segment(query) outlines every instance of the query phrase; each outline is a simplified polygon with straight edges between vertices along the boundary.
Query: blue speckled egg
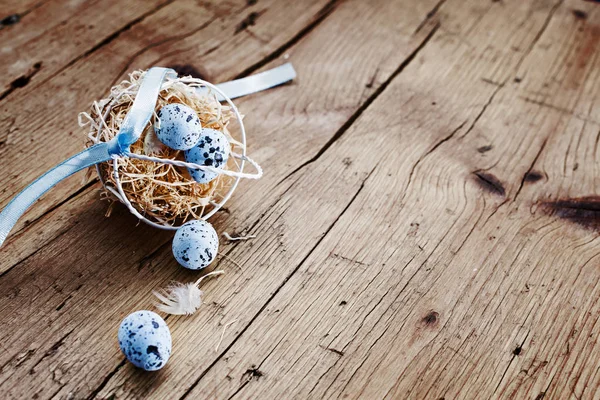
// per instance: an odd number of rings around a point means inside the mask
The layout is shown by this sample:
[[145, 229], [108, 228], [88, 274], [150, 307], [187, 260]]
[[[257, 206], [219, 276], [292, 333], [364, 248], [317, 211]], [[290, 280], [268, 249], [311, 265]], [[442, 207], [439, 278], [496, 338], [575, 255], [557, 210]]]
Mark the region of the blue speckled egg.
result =
[[173, 103], [162, 107], [158, 113], [159, 123], [155, 125], [155, 131], [158, 138], [162, 143], [171, 148], [177, 150], [187, 150], [192, 148], [198, 143], [202, 129], [201, 123], [195, 111], [189, 107], [183, 104]]
[[144, 310], [135, 312], [127, 316], [121, 323], [118, 333], [118, 339], [121, 350], [130, 362], [137, 367], [149, 371], [153, 371], [158, 370], [165, 365], [170, 356], [172, 343], [170, 331], [164, 320], [157, 314], [151, 311]]
[[194, 270], [198, 270], [206, 267], [213, 261], [218, 252], [218, 247], [219, 243], [218, 236], [212, 225], [203, 220], [194, 220], [186, 223], [177, 230], [173, 240], [172, 248], [174, 256], [179, 263], [186, 268]]
[[[200, 138], [196, 146], [184, 152], [186, 161], [192, 163], [202, 165], [213, 166], [218, 168], [226, 164], [229, 156], [230, 148], [229, 141], [223, 133], [214, 129], [204, 128], [201, 133]], [[199, 183], [208, 183], [218, 176], [217, 172], [209, 171], [187, 169], [195, 181]]]

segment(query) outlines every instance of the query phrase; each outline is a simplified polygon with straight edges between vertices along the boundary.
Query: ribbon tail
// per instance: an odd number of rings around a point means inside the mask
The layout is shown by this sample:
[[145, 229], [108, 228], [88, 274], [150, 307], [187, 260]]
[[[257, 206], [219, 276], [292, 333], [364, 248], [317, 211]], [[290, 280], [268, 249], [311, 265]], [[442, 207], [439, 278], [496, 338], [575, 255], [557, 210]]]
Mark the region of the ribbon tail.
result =
[[107, 161], [111, 159], [111, 155], [109, 150], [114, 145], [109, 142], [96, 144], [66, 160], [47, 172], [32, 183], [11, 200], [0, 214], [0, 248], [10, 232], [18, 220], [32, 204], [51, 188], [64, 179], [73, 174], [85, 168], [89, 167], [98, 163]]
[[[256, 74], [243, 78], [215, 85], [221, 90], [231, 99], [237, 98], [272, 88], [292, 80], [296, 78], [296, 72], [291, 63], [287, 63], [278, 67]], [[207, 88], [199, 88], [196, 92], [203, 94], [207, 92]], [[216, 98], [220, 101], [224, 100], [218, 93]]]

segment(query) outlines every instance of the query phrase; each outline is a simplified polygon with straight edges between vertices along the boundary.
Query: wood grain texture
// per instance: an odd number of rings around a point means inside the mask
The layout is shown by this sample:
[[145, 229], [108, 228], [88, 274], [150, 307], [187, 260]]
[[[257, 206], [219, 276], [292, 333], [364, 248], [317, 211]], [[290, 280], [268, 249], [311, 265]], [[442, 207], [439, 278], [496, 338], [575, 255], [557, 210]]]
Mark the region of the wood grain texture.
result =
[[[241, 264], [241, 270], [222, 257], [215, 265], [228, 273], [205, 284], [205, 306], [192, 317], [167, 317], [174, 341], [174, 353], [166, 368], [155, 374], [143, 373], [125, 362], [114, 339], [120, 320], [131, 311], [152, 306], [150, 291], [172, 280], [189, 281], [198, 275], [178, 268], [170, 252], [171, 234], [140, 225], [121, 206], [107, 219], [94, 182], [82, 188], [77, 178], [64, 183], [31, 211], [29, 219], [1, 250], [1, 316], [0, 391], [10, 398], [395, 398], [469, 398], [600, 399], [599, 301], [597, 151], [600, 134], [600, 5], [577, 0], [417, 1], [267, 2], [241, 3], [174, 1], [152, 14], [35, 88], [23, 87], [1, 101], [0, 135], [8, 135], [7, 146], [0, 148], [2, 171], [20, 179], [3, 180], [3, 204], [33, 177], [78, 148], [75, 131], [66, 117], [94, 98], [128, 70], [163, 62], [218, 81], [279, 65], [284, 54], [300, 73], [297, 82], [236, 102], [247, 116], [251, 152], [268, 172], [259, 182], [243, 182], [226, 208], [211, 221], [220, 232], [248, 232], [258, 236], [252, 241], [221, 244], [221, 253]], [[32, 130], [42, 117], [51, 120], [41, 133], [56, 132], [47, 155], [38, 155], [41, 139]], [[49, 99], [60, 99], [50, 111], [26, 118]], [[19, 163], [23, 155], [35, 155], [40, 165]], [[181, 21], [176, 34], [167, 21]], [[219, 346], [215, 352], [223, 327], [230, 322]]]
[[31, 6], [25, 11], [11, 15], [13, 23], [0, 31], [3, 61], [0, 65], [0, 98], [8, 97], [15, 91], [28, 85], [34, 86], [58, 73], [89, 53], [109, 42], [122, 32], [127, 30], [169, 3], [167, 0], [137, 1], [128, 2], [127, 7], [105, 7], [102, 13], [98, 12], [101, 3], [97, 1], [86, 1], [82, 0], [66, 2], [53, 0], [54, 1], [39, 1]]

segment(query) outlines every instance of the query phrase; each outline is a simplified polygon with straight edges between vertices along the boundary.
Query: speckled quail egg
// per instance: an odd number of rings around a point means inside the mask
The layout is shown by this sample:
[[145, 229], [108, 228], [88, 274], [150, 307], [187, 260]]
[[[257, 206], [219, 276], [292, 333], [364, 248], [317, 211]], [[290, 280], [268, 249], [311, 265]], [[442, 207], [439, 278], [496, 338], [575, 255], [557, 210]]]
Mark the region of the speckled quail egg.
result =
[[172, 247], [174, 256], [179, 263], [186, 268], [194, 270], [198, 270], [206, 267], [213, 261], [218, 252], [219, 241], [217, 233], [210, 223], [203, 220], [194, 220], [186, 223], [177, 230], [173, 240]]
[[202, 129], [201, 123], [195, 111], [186, 105], [177, 103], [173, 103], [164, 106], [159, 110], [158, 115], [159, 119], [154, 128], [156, 135], [161, 142], [172, 149], [179, 150], [187, 150], [192, 148], [198, 143]]
[[144, 311], [137, 311], [127, 316], [121, 323], [118, 333], [118, 339], [121, 350], [129, 361], [137, 367], [149, 371], [154, 371], [163, 367], [170, 357], [172, 344], [170, 331], [164, 320], [157, 314], [151, 311], [142, 310]]
[[[184, 153], [187, 162], [219, 168], [226, 164], [229, 156], [230, 148], [229, 141], [223, 133], [217, 130], [207, 128], [203, 128], [198, 142], [195, 146]], [[187, 169], [194, 180], [199, 183], [208, 183], [217, 177], [218, 173], [210, 171]]]

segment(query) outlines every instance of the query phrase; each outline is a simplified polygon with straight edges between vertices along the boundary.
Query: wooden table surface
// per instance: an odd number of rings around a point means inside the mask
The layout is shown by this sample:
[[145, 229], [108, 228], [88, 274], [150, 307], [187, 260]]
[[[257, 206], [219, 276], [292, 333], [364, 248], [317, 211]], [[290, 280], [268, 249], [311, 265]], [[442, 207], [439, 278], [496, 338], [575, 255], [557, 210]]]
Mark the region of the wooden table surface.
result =
[[119, 351], [116, 335], [120, 320], [132, 311], [153, 308], [152, 291], [173, 280], [187, 282], [200, 276], [178, 266], [171, 253], [171, 234], [141, 224], [120, 204], [105, 218], [109, 203], [100, 199], [100, 183], [77, 174], [51, 191], [26, 214], [0, 252], [0, 391], [2, 399], [289, 399], [293, 398], [432, 399], [600, 399], [600, 247], [600, 164], [600, 2], [586, 0], [227, 0], [139, 0], [102, 2], [77, 0], [2, 0], [0, 11], [0, 206], [47, 169], [83, 148], [84, 135], [76, 116], [131, 71], [161, 64], [216, 83], [258, 72], [291, 60], [299, 74], [296, 82], [236, 101], [246, 118], [250, 152], [266, 171], [262, 180], [242, 182], [225, 209], [210, 220], [219, 232], [256, 234], [252, 241], [222, 242], [217, 267], [227, 273], [204, 284], [205, 304], [193, 317], [167, 317], [173, 338], [173, 354], [165, 368], [154, 374], [134, 369]]

